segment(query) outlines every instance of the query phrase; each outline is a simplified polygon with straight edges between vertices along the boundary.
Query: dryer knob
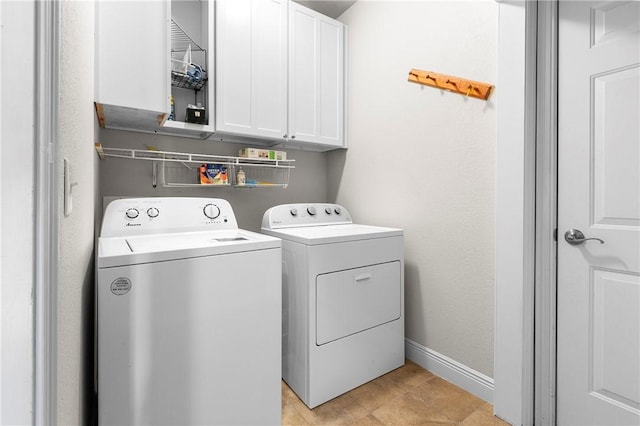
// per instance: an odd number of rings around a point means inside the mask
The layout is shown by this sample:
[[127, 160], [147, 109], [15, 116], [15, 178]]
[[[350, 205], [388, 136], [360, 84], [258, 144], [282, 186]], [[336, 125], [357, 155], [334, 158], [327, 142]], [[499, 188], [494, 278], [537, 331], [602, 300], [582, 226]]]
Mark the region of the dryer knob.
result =
[[326, 207], [325, 209], [325, 213], [328, 215], [331, 215], [333, 211], [332, 210], [330, 207]]
[[293, 208], [290, 210], [290, 214], [293, 216], [297, 216], [298, 212], [296, 208]]
[[204, 207], [203, 211], [205, 216], [210, 219], [215, 219], [220, 215], [220, 211], [219, 207], [214, 204], [210, 203]]
[[308, 214], [312, 216], [314, 216], [316, 214], [316, 210], [315, 207], [308, 207], [307, 210]]
[[341, 209], [338, 207], [337, 206], [334, 210], [337, 215], [340, 215], [341, 213]]
[[133, 208], [129, 208], [125, 213], [126, 218], [130, 219], [134, 219], [138, 217], [139, 213], [139, 212], [137, 209]]
[[159, 215], [159, 211], [157, 208], [153, 207], [152, 207], [147, 210], [147, 214], [150, 218], [154, 218], [158, 216]]

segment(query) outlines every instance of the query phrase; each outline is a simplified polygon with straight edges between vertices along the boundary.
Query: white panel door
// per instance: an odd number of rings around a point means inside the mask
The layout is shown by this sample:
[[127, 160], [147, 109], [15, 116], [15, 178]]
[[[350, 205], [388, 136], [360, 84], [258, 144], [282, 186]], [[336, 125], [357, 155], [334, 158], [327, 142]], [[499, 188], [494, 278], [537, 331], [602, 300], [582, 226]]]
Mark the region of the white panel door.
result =
[[287, 117], [287, 2], [283, 0], [217, 0], [216, 5], [216, 131], [225, 133], [281, 140], [286, 137]]
[[[557, 424], [562, 425], [640, 425], [640, 31], [640, 1], [587, 2], [561, 1], [559, 5], [559, 84], [558, 293]], [[580, 242], [579, 235], [565, 240], [565, 233], [573, 229], [581, 231], [588, 240]]]

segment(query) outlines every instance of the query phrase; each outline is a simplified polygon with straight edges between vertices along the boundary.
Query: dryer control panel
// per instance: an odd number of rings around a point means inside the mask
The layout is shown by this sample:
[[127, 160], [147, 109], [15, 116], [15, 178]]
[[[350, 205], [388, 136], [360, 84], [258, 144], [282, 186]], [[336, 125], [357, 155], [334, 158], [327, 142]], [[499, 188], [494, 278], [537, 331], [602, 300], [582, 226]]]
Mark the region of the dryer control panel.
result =
[[135, 198], [114, 200], [107, 207], [104, 214], [100, 237], [117, 237], [137, 235], [223, 230], [235, 230], [239, 228], [231, 206], [227, 200], [216, 198], [169, 197], [157, 197], [155, 198]]
[[348, 211], [342, 206], [336, 204], [324, 203], [302, 203], [298, 204], [286, 204], [275, 206], [267, 210], [263, 216], [262, 229], [278, 229], [295, 227], [327, 225], [346, 224], [352, 223], [351, 217]]

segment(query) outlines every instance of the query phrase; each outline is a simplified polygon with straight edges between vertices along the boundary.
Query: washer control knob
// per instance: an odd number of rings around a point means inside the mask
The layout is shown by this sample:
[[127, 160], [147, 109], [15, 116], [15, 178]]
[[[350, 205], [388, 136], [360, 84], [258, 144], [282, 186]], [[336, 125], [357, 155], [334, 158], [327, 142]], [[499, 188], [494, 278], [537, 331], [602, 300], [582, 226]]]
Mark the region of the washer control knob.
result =
[[157, 208], [153, 207], [152, 207], [147, 210], [147, 214], [150, 218], [154, 218], [158, 216], [159, 215], [159, 211]]
[[129, 208], [125, 213], [126, 218], [130, 219], [134, 219], [138, 217], [139, 213], [139, 211], [135, 208]]
[[296, 208], [293, 208], [290, 210], [290, 214], [293, 216], [297, 216], [298, 212]]
[[331, 215], [333, 211], [332, 210], [330, 207], [326, 207], [325, 209], [325, 213], [328, 215]]
[[341, 209], [338, 207], [337, 206], [334, 210], [335, 214], [340, 215], [341, 213]]
[[311, 206], [312, 207], [308, 207], [307, 210], [308, 214], [312, 216], [316, 215], [316, 211], [315, 207]]
[[220, 210], [218, 206], [214, 204], [210, 203], [203, 208], [204, 215], [208, 218], [211, 219], [216, 219], [220, 214]]

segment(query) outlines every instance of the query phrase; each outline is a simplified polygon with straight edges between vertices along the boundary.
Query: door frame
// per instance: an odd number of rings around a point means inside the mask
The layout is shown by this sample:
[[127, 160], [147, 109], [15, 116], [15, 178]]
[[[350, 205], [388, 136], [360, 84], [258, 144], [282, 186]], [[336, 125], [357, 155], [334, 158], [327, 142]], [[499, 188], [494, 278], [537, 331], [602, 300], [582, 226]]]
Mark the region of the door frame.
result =
[[494, 375], [494, 411], [497, 416], [517, 425], [555, 424], [556, 348], [556, 304], [555, 293], [556, 283], [557, 163], [557, 1], [497, 0], [499, 4], [498, 81], [496, 93], [498, 100], [496, 190], [496, 303]]
[[34, 181], [35, 197], [34, 227], [35, 243], [34, 260], [35, 264], [34, 279], [34, 369], [33, 398], [34, 402], [33, 419], [34, 424], [57, 424], [57, 273], [59, 240], [58, 231], [60, 205], [59, 150], [59, 76], [61, 3], [57, 1], [36, 1], [36, 20], [35, 73], [36, 77], [35, 100], [35, 171]]
[[557, 256], [558, 232], [557, 227], [558, 211], [557, 206], [558, 164], [557, 160], [558, 136], [558, 0], [537, 1], [537, 11], [536, 118], [536, 192], [535, 196], [536, 214], [535, 269], [534, 347], [534, 423], [552, 426], [556, 424], [556, 362], [557, 348], [556, 344], [557, 280]]

